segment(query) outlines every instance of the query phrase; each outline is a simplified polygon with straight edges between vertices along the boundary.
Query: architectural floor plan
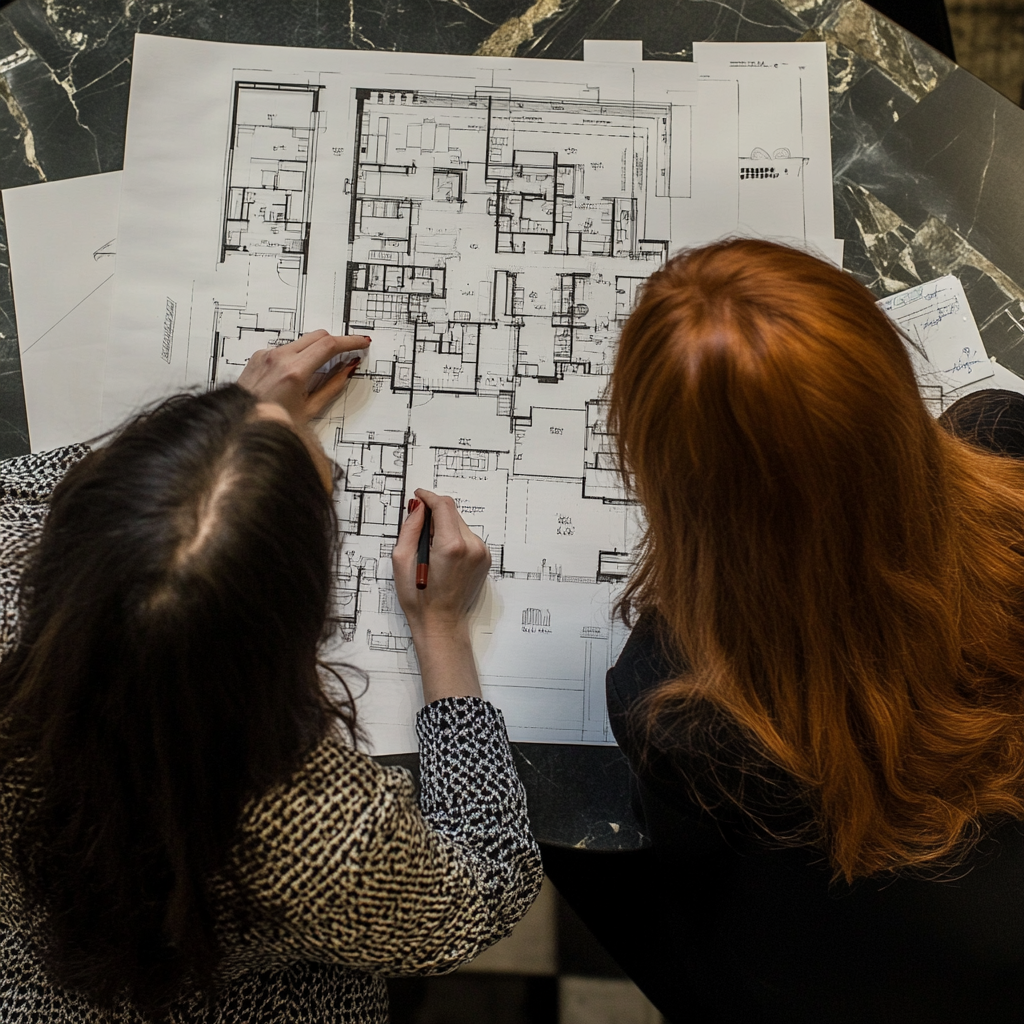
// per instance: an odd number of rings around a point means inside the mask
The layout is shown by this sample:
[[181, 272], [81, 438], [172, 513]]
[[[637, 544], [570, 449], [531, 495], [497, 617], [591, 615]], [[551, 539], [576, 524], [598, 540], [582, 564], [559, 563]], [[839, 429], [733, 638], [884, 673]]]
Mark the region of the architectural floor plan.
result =
[[[454, 496], [467, 523], [491, 546], [493, 591], [503, 613], [479, 624], [485, 685], [515, 726], [523, 695], [544, 703], [544, 720], [528, 726], [534, 738], [608, 740], [603, 697], [604, 675], [620, 644], [609, 605], [630, 564], [635, 517], [619, 484], [602, 405], [618, 332], [633, 304], [637, 286], [668, 256], [669, 192], [689, 188], [689, 168], [672, 162], [673, 105], [517, 96], [507, 87], [460, 93], [357, 88], [347, 268], [342, 299], [345, 331], [373, 337], [367, 366], [335, 409], [328, 443], [346, 478], [339, 508], [345, 543], [339, 574], [351, 639], [366, 649], [361, 661], [377, 661], [393, 672], [412, 671], [407, 630], [398, 619], [387, 560], [410, 489], [419, 484]], [[675, 107], [675, 117], [689, 133], [688, 108]]]
[[[624, 636], [617, 635], [609, 604], [629, 568], [635, 518], [619, 484], [604, 423], [602, 396], [610, 373], [616, 335], [633, 304], [636, 288], [668, 255], [669, 199], [673, 175], [687, 188], [690, 169], [672, 164], [673, 104], [517, 96], [507, 87], [463, 93], [357, 88], [343, 319], [346, 332], [373, 336], [368, 365], [335, 410], [328, 441], [346, 477], [339, 512], [345, 539], [340, 572], [351, 639], [388, 672], [413, 672], [408, 631], [397, 616], [387, 557], [412, 486], [423, 485], [454, 496], [465, 519], [492, 551], [492, 590], [502, 615], [483, 615], [478, 628], [484, 684], [516, 727], [537, 738], [608, 740], [603, 694], [604, 675]], [[540, 701], [545, 715], [517, 721], [516, 709]]]
[[342, 641], [335, 655], [367, 672], [370, 682], [359, 709], [378, 752], [414, 749], [413, 716], [422, 699], [409, 631], [396, 599], [390, 559], [406, 503], [417, 486], [452, 495], [467, 523], [490, 547], [493, 568], [473, 620], [483, 692], [503, 710], [513, 739], [610, 743], [603, 680], [627, 634], [612, 612], [643, 523], [619, 483], [604, 402], [619, 332], [645, 278], [682, 245], [741, 232], [780, 232], [803, 242], [832, 242], [824, 44], [806, 43], [761, 59], [751, 50], [707, 51], [714, 78], [703, 79], [696, 64], [603, 58], [601, 63], [259, 47], [140, 36], [136, 44], [117, 249], [117, 285], [104, 385], [103, 418], [111, 426], [139, 404], [180, 388], [217, 386], [235, 379], [252, 351], [315, 328], [373, 337], [360, 369], [317, 427], [326, 449], [345, 473], [335, 497], [342, 536], [335, 570]]
[[261, 347], [288, 343], [300, 334], [313, 193], [320, 86], [237, 81], [234, 88], [222, 224], [221, 262], [245, 261], [246, 287], [225, 302], [215, 300], [209, 386], [237, 377], [251, 353]]

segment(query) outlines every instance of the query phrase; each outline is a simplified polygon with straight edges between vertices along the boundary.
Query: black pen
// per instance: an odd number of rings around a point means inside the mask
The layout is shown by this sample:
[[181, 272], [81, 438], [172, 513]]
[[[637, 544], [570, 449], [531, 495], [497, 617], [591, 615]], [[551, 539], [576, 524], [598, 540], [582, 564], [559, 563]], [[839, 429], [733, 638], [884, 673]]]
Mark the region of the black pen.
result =
[[431, 510], [429, 506], [424, 507], [424, 519], [419, 536], [417, 557], [416, 578], [416, 589], [425, 589], [427, 585], [429, 566], [431, 515]]

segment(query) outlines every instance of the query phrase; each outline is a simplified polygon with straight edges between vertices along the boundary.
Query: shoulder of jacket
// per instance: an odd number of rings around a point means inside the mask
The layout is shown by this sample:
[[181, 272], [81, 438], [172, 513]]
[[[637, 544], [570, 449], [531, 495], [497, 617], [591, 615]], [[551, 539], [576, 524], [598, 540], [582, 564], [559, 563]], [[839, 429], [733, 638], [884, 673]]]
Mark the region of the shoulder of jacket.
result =
[[87, 444], [74, 444], [48, 451], [30, 454], [0, 461], [0, 491], [6, 496], [17, 498], [23, 494], [28, 500], [44, 496], [72, 466], [91, 452]]

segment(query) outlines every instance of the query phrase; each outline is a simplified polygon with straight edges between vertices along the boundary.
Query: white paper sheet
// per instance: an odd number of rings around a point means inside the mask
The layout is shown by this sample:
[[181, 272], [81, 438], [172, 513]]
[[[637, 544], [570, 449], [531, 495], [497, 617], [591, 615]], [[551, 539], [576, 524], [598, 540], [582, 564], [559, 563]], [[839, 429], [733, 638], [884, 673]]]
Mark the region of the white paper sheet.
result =
[[346, 469], [347, 483], [337, 502], [345, 537], [338, 573], [346, 658], [369, 670], [373, 683], [360, 708], [378, 750], [410, 749], [418, 685], [407, 627], [395, 601], [389, 556], [407, 495], [421, 483], [455, 495], [468, 522], [493, 547], [494, 570], [476, 620], [476, 647], [486, 694], [504, 709], [512, 735], [522, 739], [608, 742], [602, 679], [626, 635], [609, 614], [637, 524], [614, 482], [600, 402], [619, 319], [628, 311], [636, 284], [670, 251], [673, 195], [689, 191], [689, 111], [697, 95], [693, 65], [589, 64], [239, 47], [141, 36], [136, 46], [122, 203], [115, 318], [103, 416], [114, 423], [135, 404], [175, 388], [231, 380], [254, 347], [318, 326], [374, 336], [368, 362], [320, 426], [326, 448]]
[[584, 61], [598, 63], [618, 63], [623, 62], [633, 64], [643, 62], [643, 40], [596, 40], [584, 39], [583, 48]]
[[[833, 197], [826, 45], [822, 42], [794, 43], [694, 43], [702, 90], [693, 147], [701, 161], [711, 152], [724, 162], [717, 174], [709, 175], [696, 197], [714, 209], [700, 212], [700, 241], [709, 241], [727, 232], [763, 237], [798, 245], [810, 243], [835, 261]], [[734, 161], [726, 174], [724, 160], [727, 149]], [[723, 227], [726, 214], [734, 215], [734, 227]], [[714, 108], [704, 111], [705, 97]]]
[[[120, 244], [130, 279], [125, 298], [118, 297], [113, 336], [115, 350], [105, 391], [104, 420], [114, 424], [140, 402], [179, 386], [205, 383], [209, 378], [208, 340], [215, 302], [221, 317], [255, 297], [261, 287], [278, 288], [273, 278], [255, 283], [249, 275], [254, 262], [224, 258], [225, 178], [235, 82], [245, 80], [299, 87], [316, 95], [317, 111], [292, 109], [292, 116], [315, 122], [315, 152], [310, 155], [312, 189], [296, 189], [292, 198], [299, 204], [311, 202], [316, 211], [303, 278], [327, 262], [344, 267], [352, 156], [353, 88], [366, 79], [410, 93], [422, 74], [432, 89], [459, 93], [516, 88], [518, 95], [542, 97], [556, 92], [581, 102], [634, 100], [635, 85], [629, 65], [583, 65], [579, 63], [239, 46], [139, 36], [126, 147], [126, 179]], [[696, 95], [695, 68], [690, 64], [668, 63], [662, 86], [662, 102], [686, 101]], [[333, 311], [329, 297], [308, 286], [305, 324], [326, 323]], [[284, 338], [289, 334], [286, 327], [273, 327]], [[282, 268], [282, 276], [294, 275], [294, 268]]]
[[[628, 568], [639, 521], [617, 482], [602, 401], [619, 327], [643, 279], [676, 247], [703, 239], [693, 225], [715, 188], [726, 197], [713, 237], [738, 231], [738, 80], [698, 82], [695, 65], [675, 62], [560, 62], [239, 46], [139, 36], [134, 61], [119, 239], [116, 299], [103, 416], [115, 423], [135, 404], [173, 389], [231, 381], [252, 349], [315, 327], [373, 336], [367, 361], [318, 428], [327, 450], [347, 471], [337, 508], [344, 536], [337, 578], [346, 657], [372, 676], [360, 709], [378, 751], [409, 750], [419, 693], [408, 630], [395, 599], [389, 556], [408, 495], [421, 484], [454, 495], [465, 519], [491, 546], [494, 566], [476, 617], [475, 640], [485, 694], [503, 709], [514, 739], [609, 742], [603, 695], [604, 675], [625, 637], [610, 608]], [[779, 102], [796, 103], [801, 90], [790, 88]]]
[[112, 297], [121, 171], [7, 189], [3, 194], [31, 449], [38, 452], [87, 440], [100, 433], [104, 358]]
[[[977, 390], [996, 373], [996, 366], [989, 359], [961, 283], [955, 276], [949, 275], [886, 297], [877, 303], [913, 342], [908, 347], [922, 393], [933, 412], [937, 415], [968, 390]], [[1004, 376], [1011, 372], [1000, 366]]]

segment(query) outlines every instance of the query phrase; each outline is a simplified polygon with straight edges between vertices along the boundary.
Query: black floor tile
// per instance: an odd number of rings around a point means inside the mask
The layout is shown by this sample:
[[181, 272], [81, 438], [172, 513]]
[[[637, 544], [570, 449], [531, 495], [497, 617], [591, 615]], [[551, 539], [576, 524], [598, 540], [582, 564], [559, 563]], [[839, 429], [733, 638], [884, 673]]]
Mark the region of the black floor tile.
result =
[[558, 1024], [558, 983], [555, 977], [526, 977], [515, 975], [461, 973], [442, 977], [387, 980], [392, 1024]]
[[559, 973], [586, 977], [625, 978], [625, 974], [564, 899], [560, 895], [557, 902], [557, 940]]

